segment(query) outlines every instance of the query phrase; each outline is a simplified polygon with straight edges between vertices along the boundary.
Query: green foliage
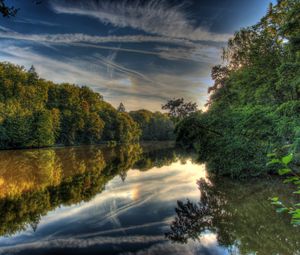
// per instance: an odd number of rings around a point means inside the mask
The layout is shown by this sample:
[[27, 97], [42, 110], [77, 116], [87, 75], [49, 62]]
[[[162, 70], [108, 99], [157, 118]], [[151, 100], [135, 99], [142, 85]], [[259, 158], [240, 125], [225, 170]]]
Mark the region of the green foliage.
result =
[[137, 123], [125, 112], [120, 113], [114, 108], [103, 100], [102, 96], [85, 86], [81, 87], [74, 85], [65, 83], [59, 85], [39, 78], [39, 77], [33, 65], [28, 72], [23, 67], [17, 66], [7, 63], [0, 63], [0, 149], [13, 148], [22, 148], [51, 146], [55, 144], [62, 144], [66, 145], [99, 143], [99, 142], [112, 140], [120, 142], [133, 142], [138, 141], [140, 134], [140, 130]]
[[[294, 143], [291, 151], [286, 155], [280, 157], [278, 152], [273, 153], [268, 155], [271, 159], [268, 164], [276, 164], [278, 167], [278, 174], [286, 177], [285, 178], [284, 183], [293, 183], [296, 187], [296, 191], [293, 192], [293, 194], [298, 195], [300, 194], [300, 178], [299, 171], [293, 166], [294, 156], [297, 152], [297, 148]], [[279, 200], [279, 196], [271, 198], [271, 203], [277, 207], [276, 212], [280, 213], [285, 212], [291, 215], [291, 224], [296, 226], [300, 226], [300, 213], [299, 202], [295, 202], [288, 205]]]
[[18, 148], [50, 146], [56, 144], [73, 145], [82, 143], [87, 144], [98, 143], [104, 141], [112, 141], [124, 143], [137, 142], [141, 136], [141, 140], [170, 140], [174, 139], [174, 124], [168, 116], [159, 112], [151, 112], [146, 110], [142, 110], [126, 113], [124, 105], [121, 103], [117, 110], [108, 103], [104, 101], [101, 95], [94, 92], [86, 86], [80, 87], [68, 83], [56, 84], [40, 79], [33, 65], [28, 72], [24, 68], [7, 63], [0, 63], [0, 148]]
[[187, 148], [194, 148], [197, 150], [200, 160], [207, 163], [207, 167], [210, 172], [222, 175], [228, 175], [232, 177], [238, 177], [255, 176], [269, 170], [266, 164], [267, 160], [265, 156], [269, 149], [270, 137], [274, 136], [273, 142], [281, 142], [281, 134], [278, 134], [274, 128], [277, 122], [277, 117], [272, 114], [269, 108], [254, 106], [252, 107], [242, 107], [220, 112], [207, 112], [195, 114], [183, 120], [177, 125], [175, 130], [178, 144]]
[[123, 143], [132, 142], [136, 142], [138, 141], [141, 134], [141, 131], [138, 125], [131, 117], [128, 113], [122, 112], [118, 112], [117, 117], [117, 126], [116, 130], [117, 132], [117, 140]]
[[179, 121], [193, 113], [197, 111], [197, 107], [198, 107], [196, 103], [189, 102], [185, 103], [183, 98], [177, 98], [179, 99], [174, 99], [168, 100], [168, 102], [164, 105], [162, 107], [163, 110], [167, 110], [168, 112], [169, 117], [173, 119], [174, 123], [175, 122]]
[[129, 112], [130, 116], [134, 119], [134, 121], [138, 123], [140, 128], [141, 128], [142, 132], [141, 140], [147, 141], [164, 140], [174, 140], [174, 125], [172, 120], [165, 114], [163, 114], [159, 112], [153, 112], [146, 110], [139, 110], [137, 111], [133, 111]]
[[299, 16], [299, 1], [289, 0], [278, 1], [277, 6], [271, 6], [269, 12], [257, 25], [242, 29], [231, 39], [223, 53], [224, 65], [215, 66], [212, 70], [212, 77], [215, 83], [209, 90], [210, 95], [206, 112], [190, 115], [177, 124], [176, 129], [177, 143], [183, 146], [196, 149], [201, 160], [207, 163], [208, 170], [214, 173], [234, 177], [242, 177], [258, 175], [274, 170], [271, 166], [266, 164], [269, 159], [264, 155], [283, 144], [288, 144], [293, 142], [300, 127], [299, 113], [300, 109], [300, 64], [299, 60], [300, 48], [295, 39], [300, 37], [299, 22], [294, 16]]
[[32, 135], [32, 139], [31, 137], [32, 143], [32, 147], [50, 146], [54, 144], [55, 142], [55, 131], [53, 130], [54, 126], [53, 124], [51, 112], [48, 110], [40, 110], [42, 111], [37, 111], [33, 113], [32, 130], [31, 129]]

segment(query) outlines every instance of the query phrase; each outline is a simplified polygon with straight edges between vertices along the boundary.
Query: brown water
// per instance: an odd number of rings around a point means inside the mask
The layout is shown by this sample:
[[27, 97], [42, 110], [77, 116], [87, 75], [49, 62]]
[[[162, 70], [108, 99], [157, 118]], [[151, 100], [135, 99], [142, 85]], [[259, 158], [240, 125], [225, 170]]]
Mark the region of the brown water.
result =
[[206, 174], [205, 165], [197, 164], [193, 156], [174, 149], [170, 143], [156, 143], [143, 146], [134, 145], [111, 148], [104, 146], [87, 146], [36, 150], [0, 151], [0, 254], [164, 254], [252, 254], [300, 254], [300, 230], [290, 225], [288, 216], [276, 214], [267, 198], [278, 195], [287, 201], [291, 200], [291, 190], [278, 179], [253, 180], [245, 182], [239, 182], [226, 179], [213, 180]]

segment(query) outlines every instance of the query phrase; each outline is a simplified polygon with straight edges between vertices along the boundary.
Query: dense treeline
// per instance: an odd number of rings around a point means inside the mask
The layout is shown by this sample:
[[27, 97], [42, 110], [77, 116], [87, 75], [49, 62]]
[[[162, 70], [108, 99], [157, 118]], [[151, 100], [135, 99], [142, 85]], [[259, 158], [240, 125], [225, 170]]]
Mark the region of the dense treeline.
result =
[[167, 115], [160, 112], [153, 112], [146, 110], [140, 110], [136, 111], [132, 111], [128, 113], [139, 125], [142, 131], [142, 134], [141, 139], [144, 140], [152, 141], [157, 140], [172, 140], [175, 138], [174, 135], [174, 125], [172, 120]]
[[[115, 141], [125, 143], [138, 141], [142, 133], [140, 126], [130, 115], [124, 111], [119, 111], [103, 100], [102, 96], [85, 86], [81, 87], [66, 83], [58, 84], [39, 78], [33, 66], [28, 72], [22, 67], [13, 65], [8, 63], [0, 63], [0, 148], [18, 148], [50, 146], [56, 144], [70, 145], [98, 143], [102, 141]], [[160, 131], [160, 126], [154, 123], [156, 133], [155, 140], [169, 140], [169, 132], [173, 132], [173, 127], [164, 125]], [[161, 114], [155, 113], [153, 119], [157, 119], [156, 123], [161, 119], [169, 124], [168, 119]], [[148, 135], [143, 133], [143, 137], [147, 139]]]
[[257, 175], [270, 170], [267, 166], [267, 153], [278, 147], [294, 142], [300, 134], [300, 18], [300, 2], [296, 0], [281, 0], [274, 6], [270, 5], [268, 12], [259, 23], [251, 27], [245, 28], [236, 33], [233, 38], [229, 40], [227, 47], [223, 53], [224, 65], [215, 66], [212, 70], [212, 77], [215, 83], [209, 90], [208, 111], [195, 113], [181, 121], [176, 128], [177, 142], [186, 147], [196, 148], [202, 160], [207, 162], [208, 169], [212, 172], [234, 177], [241, 176]]

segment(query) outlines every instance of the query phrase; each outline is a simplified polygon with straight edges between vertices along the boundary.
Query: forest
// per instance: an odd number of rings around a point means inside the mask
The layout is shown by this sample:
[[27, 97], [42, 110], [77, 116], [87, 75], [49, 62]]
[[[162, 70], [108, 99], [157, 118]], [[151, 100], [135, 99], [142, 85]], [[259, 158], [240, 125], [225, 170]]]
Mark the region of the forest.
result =
[[33, 65], [28, 71], [23, 67], [7, 63], [0, 63], [0, 149], [25, 148], [36, 148], [57, 145], [95, 144], [107, 141], [113, 141], [123, 143], [132, 143], [140, 140], [169, 140], [174, 139], [173, 131], [174, 127], [173, 123], [169, 117], [165, 114], [143, 110], [136, 111], [127, 113], [123, 104], [121, 103], [118, 109], [103, 100], [103, 97], [86, 86], [78, 86], [66, 83], [58, 84], [45, 80], [39, 77]]
[[223, 51], [223, 64], [212, 67], [211, 75], [215, 83], [208, 89], [209, 97], [206, 111], [199, 111], [185, 118], [178, 123], [175, 130], [177, 143], [185, 148], [197, 150], [200, 160], [206, 162], [208, 170], [212, 173], [234, 177], [243, 177], [256, 176], [274, 171], [276, 166], [267, 164], [269, 160], [267, 156], [275, 150], [277, 154], [292, 153], [294, 161], [290, 163], [295, 165], [299, 164], [300, 126], [300, 2], [293, 0], [283, 0], [274, 6], [270, 4], [268, 12], [258, 24], [239, 30], [228, 42], [227, 46]]
[[211, 173], [230, 176], [234, 178], [254, 176], [276, 171], [276, 166], [267, 164], [269, 160], [267, 155], [277, 150], [278, 156], [293, 150], [293, 163], [299, 164], [300, 126], [300, 2], [295, 0], [283, 0], [274, 5], [270, 4], [267, 14], [255, 25], [241, 29], [230, 39], [222, 54], [223, 64], [214, 66], [211, 73], [214, 84], [208, 89], [209, 97], [205, 111], [198, 110], [195, 103], [184, 103], [183, 99], [171, 99], [161, 108], [169, 113], [153, 112], [144, 109], [127, 112], [122, 102], [117, 109], [103, 100], [103, 97], [86, 86], [79, 86], [67, 83], [57, 84], [39, 77], [33, 66], [27, 71], [23, 67], [7, 63], [0, 63], [0, 149], [19, 148], [32, 148], [59, 145], [93, 144], [109, 141], [124, 143], [133, 143], [139, 141], [176, 140], [177, 145], [198, 151], [199, 160], [206, 163], [208, 169]]
[[0, 254], [128, 254], [270, 254], [295, 255], [300, 253], [300, 8], [300, 0], [257, 1], [140, 0], [14, 1], [0, 0], [0, 41]]

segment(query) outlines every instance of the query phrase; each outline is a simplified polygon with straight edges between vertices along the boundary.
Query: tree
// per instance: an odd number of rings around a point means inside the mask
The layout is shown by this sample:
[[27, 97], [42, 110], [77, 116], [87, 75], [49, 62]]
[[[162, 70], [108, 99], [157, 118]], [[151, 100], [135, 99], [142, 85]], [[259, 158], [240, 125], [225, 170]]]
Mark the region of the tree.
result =
[[177, 98], [179, 99], [174, 99], [168, 100], [168, 102], [164, 105], [162, 107], [163, 110], [168, 110], [168, 114], [172, 119], [176, 121], [181, 120], [186, 117], [187, 117], [191, 114], [197, 111], [197, 107], [198, 107], [196, 103], [192, 103], [192, 102], [185, 103], [183, 98]]
[[[0, 0], [0, 13], [1, 13], [3, 17], [15, 17], [19, 10], [19, 8], [15, 8], [14, 6], [8, 6], [5, 2], [5, 0]], [[37, 5], [42, 3], [42, 1], [40, 0], [33, 0], [31, 1]]]
[[210, 98], [207, 103], [207, 106], [209, 106], [213, 100], [216, 100], [220, 95], [220, 93], [217, 93], [221, 90], [220, 89], [225, 87], [225, 83], [228, 78], [229, 74], [229, 68], [225, 66], [218, 65], [213, 67], [211, 72], [211, 76], [214, 81], [214, 85], [208, 88], [208, 94], [210, 94]]
[[81, 87], [71, 84], [65, 83], [59, 85], [39, 78], [34, 66], [27, 71], [22, 67], [7, 63], [0, 63], [0, 145], [2, 149], [13, 148], [22, 148], [50, 146], [56, 144], [71, 145], [85, 143], [97, 143], [105, 141], [135, 142], [139, 140], [140, 134], [140, 130], [139, 126], [125, 111], [124, 105], [120, 103], [120, 111], [118, 111], [108, 103], [103, 100], [103, 97], [86, 86]]
[[52, 115], [50, 111], [48, 110], [40, 110], [42, 111], [36, 111], [33, 115], [32, 128], [32, 132], [33, 130], [31, 146], [33, 147], [50, 146], [54, 145], [55, 141], [55, 132], [53, 129]]
[[141, 130], [136, 122], [131, 118], [129, 114], [123, 112], [119, 112], [117, 116], [117, 126], [116, 130], [117, 132], [117, 141], [123, 143], [138, 142], [141, 134]]
[[141, 140], [152, 140], [150, 141], [159, 140], [173, 140], [174, 138], [174, 124], [173, 122], [168, 115], [164, 114], [160, 112], [152, 112], [144, 109], [142, 110], [133, 111], [129, 112], [130, 116], [138, 123], [142, 131]]
[[17, 13], [19, 9], [18, 9], [13, 6], [7, 6], [5, 2], [5, 0], [0, 0], [0, 13], [1, 13], [3, 17], [14, 17]]
[[[278, 191], [286, 201], [290, 199], [290, 190], [284, 190], [282, 185], [278, 179], [270, 178], [266, 180], [260, 179], [248, 180], [247, 182], [231, 181], [227, 179], [210, 178], [209, 181], [202, 179], [198, 181], [200, 197], [198, 202], [188, 200], [188, 199], [178, 201], [175, 209], [176, 214], [173, 220], [170, 224], [170, 229], [165, 235], [170, 241], [178, 243], [187, 243], [190, 239], [201, 243], [203, 235], [211, 232], [215, 234], [216, 242], [223, 248], [227, 248], [229, 254], [236, 254], [237, 250], [241, 254], [252, 254], [256, 252], [258, 254], [293, 254], [297, 253], [300, 247], [298, 234], [300, 230], [288, 224], [288, 222], [279, 217], [274, 217], [273, 209], [268, 199], [274, 192]], [[256, 228], [249, 228], [249, 226], [260, 226]], [[272, 216], [270, 224], [270, 218], [265, 215]], [[258, 242], [257, 236], [261, 242]]]
[[96, 143], [100, 141], [103, 130], [105, 124], [103, 120], [98, 116], [100, 115], [96, 113], [92, 113], [88, 115], [86, 120], [85, 121], [84, 137], [84, 141], [90, 143]]
[[28, 71], [28, 84], [31, 85], [31, 84], [34, 85], [37, 81], [39, 78], [39, 77], [34, 66], [32, 65]]
[[[299, 43], [300, 33], [299, 24], [300, 2], [295, 0], [281, 0], [275, 6], [271, 5], [268, 12], [258, 24], [239, 30], [229, 41], [223, 52], [224, 64], [213, 67], [212, 74], [214, 84], [209, 90], [208, 111], [191, 115], [177, 123], [175, 131], [177, 143], [185, 147], [196, 149], [201, 160], [206, 163], [208, 171], [220, 175], [228, 175], [233, 178], [259, 175], [274, 171], [273, 167], [267, 166], [267, 154], [275, 148], [291, 143], [295, 138], [300, 126], [299, 112], [300, 88], [300, 50]], [[176, 107], [167, 105], [165, 107], [175, 112]]]
[[6, 130], [4, 138], [5, 143], [3, 148], [21, 148], [30, 147], [31, 145], [31, 131], [32, 119], [30, 115], [24, 114], [20, 112], [17, 112], [12, 115], [6, 117], [4, 122], [3, 123], [3, 128]]
[[118, 107], [117, 110], [119, 112], [126, 112], [125, 106], [124, 106], [122, 102], [121, 102]]

